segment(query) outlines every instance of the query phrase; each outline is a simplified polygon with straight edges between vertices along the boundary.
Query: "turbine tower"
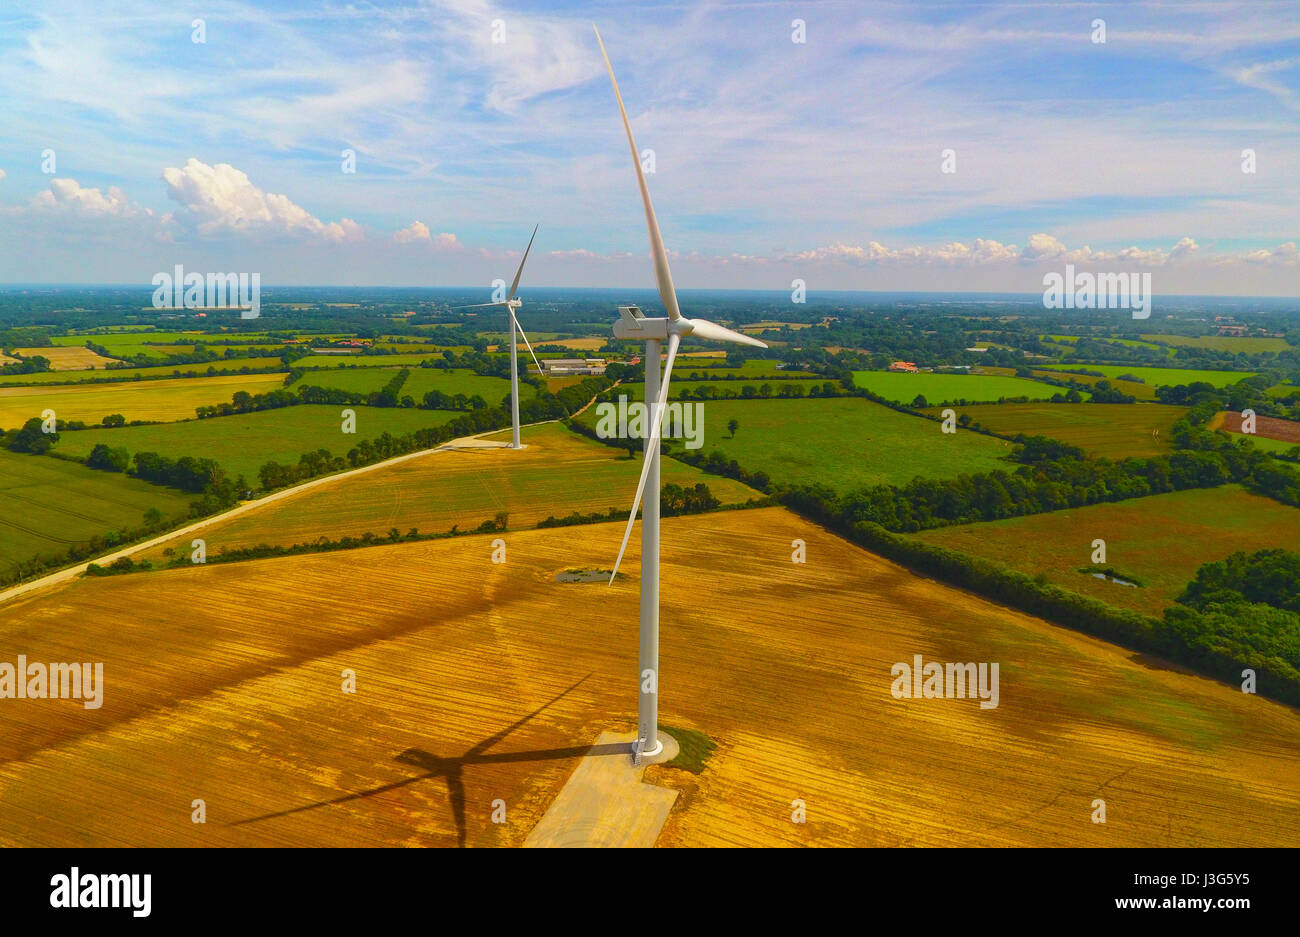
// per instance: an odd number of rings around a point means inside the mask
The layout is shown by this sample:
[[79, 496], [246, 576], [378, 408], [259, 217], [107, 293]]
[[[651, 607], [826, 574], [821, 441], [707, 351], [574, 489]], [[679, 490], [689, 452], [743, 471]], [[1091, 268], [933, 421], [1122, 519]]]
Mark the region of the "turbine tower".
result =
[[[637, 306], [623, 306], [613, 328], [615, 338], [645, 340], [645, 402], [651, 408], [641, 475], [616, 563], [609, 582], [613, 584], [648, 484], [653, 495], [645, 500], [642, 525], [642, 570], [640, 586], [640, 617], [638, 737], [633, 749], [636, 756], [653, 758], [662, 751], [657, 725], [659, 600], [660, 488], [660, 444], [664, 411], [669, 392], [671, 373], [681, 340], [686, 336], [767, 348], [763, 342], [703, 319], [689, 319], [681, 315], [665, 250], [638, 153], [613, 69], [597, 28], [596, 35], [613, 86], [633, 161], [645, 215], [658, 292], [667, 312], [667, 318], [646, 318]], [[667, 343], [667, 358], [661, 383], [659, 372], [663, 341]]]
[[512, 410], [512, 441], [508, 448], [521, 449], [520, 434], [518, 373], [517, 341], [516, 334], [523, 337], [524, 342], [540, 373], [544, 372], [517, 318], [515, 312], [522, 304], [516, 295], [525, 263], [537, 231], [536, 225], [515, 276], [509, 294], [504, 301], [459, 306], [454, 308], [475, 308], [503, 306], [508, 310], [510, 318], [511, 396]]

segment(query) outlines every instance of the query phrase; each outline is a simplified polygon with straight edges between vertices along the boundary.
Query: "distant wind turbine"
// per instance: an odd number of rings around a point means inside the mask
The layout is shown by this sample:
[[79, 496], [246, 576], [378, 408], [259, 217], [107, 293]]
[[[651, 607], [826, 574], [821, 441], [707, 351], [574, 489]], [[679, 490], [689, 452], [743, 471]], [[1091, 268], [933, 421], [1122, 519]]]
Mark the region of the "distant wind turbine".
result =
[[509, 294], [505, 300], [494, 302], [461, 306], [454, 308], [474, 308], [503, 306], [507, 308], [510, 318], [511, 391], [513, 440], [508, 448], [521, 449], [520, 434], [518, 372], [517, 346], [516, 331], [521, 336], [540, 373], [544, 372], [514, 312], [523, 303], [516, 296], [525, 262], [529, 253], [538, 228], [536, 225], [513, 281]]
[[[613, 328], [615, 338], [645, 340], [645, 402], [652, 406], [641, 475], [618, 556], [609, 580], [612, 585], [625, 550], [648, 483], [653, 496], [645, 500], [642, 527], [642, 571], [640, 587], [640, 621], [638, 738], [633, 749], [638, 757], [654, 757], [663, 750], [657, 727], [659, 598], [660, 492], [660, 439], [672, 368], [683, 336], [742, 344], [766, 349], [766, 343], [703, 319], [689, 319], [681, 315], [666, 254], [637, 149], [614, 73], [597, 28], [596, 35], [615, 93], [632, 156], [645, 215], [658, 291], [668, 318], [646, 318], [637, 306], [623, 306]], [[669, 346], [661, 384], [660, 380], [661, 343], [666, 339]]]

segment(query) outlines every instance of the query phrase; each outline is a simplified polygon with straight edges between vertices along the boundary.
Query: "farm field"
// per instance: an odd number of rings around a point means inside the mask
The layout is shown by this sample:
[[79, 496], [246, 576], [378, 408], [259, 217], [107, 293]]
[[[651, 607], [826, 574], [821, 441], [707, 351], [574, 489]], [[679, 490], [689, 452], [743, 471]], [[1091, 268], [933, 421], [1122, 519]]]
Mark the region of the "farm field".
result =
[[155, 506], [167, 520], [187, 516], [192, 495], [114, 473], [96, 471], [71, 462], [45, 456], [35, 456], [0, 450], [0, 575], [9, 575], [17, 563], [38, 556], [65, 555], [70, 546], [86, 544], [91, 538], [124, 528], [132, 530], [143, 526], [143, 513]]
[[[209, 550], [254, 546], [262, 543], [290, 545], [309, 542], [323, 535], [333, 539], [372, 532], [382, 535], [395, 525], [403, 532], [415, 527], [426, 533], [446, 532], [454, 525], [469, 531], [504, 510], [514, 531], [529, 528], [551, 515], [562, 517], [577, 511], [586, 514], [618, 508], [625, 514], [639, 477], [641, 460], [628, 460], [624, 453], [575, 434], [556, 422], [521, 429], [524, 450], [484, 449], [447, 450], [319, 487], [210, 528]], [[732, 479], [712, 475], [667, 458], [662, 462], [662, 481], [687, 487], [703, 481], [723, 504], [735, 504], [762, 497], [760, 493]], [[165, 562], [165, 549], [181, 545], [163, 543], [143, 556]], [[485, 438], [508, 442], [508, 431]]]
[[1272, 397], [1290, 397], [1294, 395], [1300, 394], [1300, 386], [1294, 384], [1282, 383], [1268, 388], [1265, 392]]
[[[1300, 511], [1232, 485], [1211, 489], [1190, 490], [1003, 520], [935, 529], [914, 535], [920, 540], [1003, 563], [1033, 576], [1043, 571], [1053, 584], [1120, 606], [1156, 615], [1176, 599], [1201, 565], [1222, 559], [1234, 552], [1276, 548], [1300, 550]], [[1106, 564], [1143, 581], [1144, 588], [1126, 587], [1076, 571], [1091, 563], [1092, 541], [1099, 538], [1107, 542]]]
[[99, 442], [131, 452], [151, 451], [173, 458], [190, 455], [215, 459], [233, 479], [242, 473], [255, 489], [258, 485], [258, 469], [269, 460], [295, 465], [303, 453], [323, 448], [335, 455], [344, 455], [362, 440], [376, 438], [386, 431], [398, 436], [417, 429], [445, 424], [461, 414], [452, 411], [352, 406], [356, 414], [356, 435], [343, 435], [340, 406], [308, 404], [170, 424], [71, 431], [61, 434], [57, 451], [85, 458]]
[[1174, 346], [1200, 348], [1249, 354], [1287, 351], [1290, 347], [1283, 338], [1268, 337], [1197, 336], [1145, 334], [1141, 337], [1147, 340]]
[[[1256, 415], [1255, 439], [1264, 438], [1300, 446], [1300, 422], [1261, 415]], [[1210, 421], [1208, 429], [1223, 429], [1228, 432], [1242, 434], [1242, 413], [1234, 411], [1220, 411]]]
[[[1004, 458], [1012, 444], [976, 433], [942, 434], [939, 423], [899, 412], [861, 398], [822, 398], [818, 399], [720, 400], [704, 402], [703, 453], [718, 450], [750, 471], [765, 471], [773, 481], [798, 484], [822, 483], [839, 491], [879, 484], [904, 484], [915, 477], [942, 478], [1012, 467]], [[595, 427], [598, 409], [591, 407], [578, 418]], [[728, 421], [734, 418], [741, 424], [733, 440], [727, 432]], [[674, 452], [683, 444], [669, 440]]]
[[[670, 399], [674, 400], [679, 399], [682, 392], [688, 389], [693, 396], [698, 394], [701, 390], [712, 391], [722, 397], [729, 393], [738, 397], [746, 386], [752, 388], [756, 395], [765, 384], [771, 389], [770, 398], [778, 398], [783, 388], [796, 386], [802, 389], [806, 397], [811, 389], [820, 390], [824, 384], [829, 384], [836, 389], [840, 388], [837, 382], [821, 378], [808, 380], [796, 379], [766, 379], [760, 376], [750, 380], [714, 380], [710, 381], [672, 380], [670, 390]], [[630, 400], [644, 400], [644, 384], [638, 381], [624, 385], [620, 385], [618, 393], [625, 393]]]
[[39, 416], [46, 408], [53, 409], [60, 420], [80, 420], [97, 423], [107, 414], [121, 414], [128, 420], [172, 421], [193, 418], [198, 406], [229, 402], [235, 392], [242, 390], [257, 394], [283, 386], [284, 374], [267, 374], [207, 376], [167, 380], [98, 384], [0, 387], [0, 429], [20, 428], [27, 419]]
[[[1067, 380], [1086, 385], [1091, 386], [1103, 380], [1109, 381], [1113, 388], [1135, 397], [1137, 401], [1145, 401], [1154, 402], [1156, 398], [1155, 386], [1149, 384], [1112, 378], [1061, 372], [1054, 370], [1035, 369], [1031, 372], [1036, 377], [1059, 380]], [[1071, 365], [1070, 367], [1083, 367], [1094, 369], [1093, 365]], [[1125, 370], [1121, 373], [1131, 373]]]
[[1102, 373], [1111, 379], [1127, 374], [1140, 378], [1152, 388], [1164, 385], [1183, 385], [1195, 382], [1205, 382], [1220, 388], [1253, 376], [1255, 372], [1243, 372], [1216, 370], [1167, 368], [1121, 365], [1064, 364], [1043, 366], [1045, 370], [1058, 370], [1074, 367], [1079, 367]]
[[[500, 405], [510, 391], [510, 380], [480, 375], [465, 369], [446, 370], [438, 368], [413, 368], [401, 391], [402, 395], [411, 395], [418, 403], [429, 391], [438, 390], [449, 395], [462, 393], [468, 396], [480, 395], [492, 406]], [[536, 388], [520, 380], [520, 399], [525, 400], [536, 395]], [[521, 379], [525, 370], [523, 357], [520, 361]]]
[[[1171, 350], [1149, 341], [1110, 337], [1096, 336], [1096, 341], [1111, 342], [1130, 347], [1146, 348], [1156, 350], [1162, 350], [1167, 354], [1172, 354]], [[1077, 345], [1080, 337], [1071, 335], [1049, 335], [1040, 337], [1055, 342]]]
[[[559, 346], [569, 350], [586, 354], [593, 354], [606, 345], [610, 339], [595, 337], [571, 338], [558, 338], [543, 340], [536, 339], [530, 335], [529, 339], [536, 350], [541, 345]], [[508, 348], [508, 336], [504, 347]]]
[[335, 389], [358, 393], [367, 393], [381, 390], [402, 369], [395, 367], [390, 368], [376, 367], [349, 367], [308, 371], [298, 380], [289, 385], [292, 390], [302, 386], [314, 386], [329, 389]]
[[337, 368], [343, 366], [384, 367], [415, 366], [428, 359], [441, 360], [441, 350], [436, 353], [407, 353], [388, 355], [334, 354], [320, 354], [308, 355], [293, 362], [293, 366], [304, 368]]
[[151, 329], [135, 327], [126, 327], [104, 332], [86, 332], [52, 337], [51, 342], [56, 345], [84, 347], [87, 340], [115, 350], [118, 346], [129, 346], [149, 342], [161, 344], [165, 343], [192, 344], [212, 338], [232, 337], [234, 333], [206, 333], [198, 331], [156, 331]]
[[[52, 846], [484, 846], [521, 844], [600, 732], [628, 730], [634, 718], [639, 541], [633, 537], [622, 582], [556, 583], [558, 571], [607, 566], [619, 547], [621, 524], [508, 533], [509, 563], [491, 564], [488, 537], [474, 537], [81, 581], [0, 608], [0, 636], [35, 660], [102, 660], [107, 688], [101, 709], [27, 703], [0, 707], [0, 844]], [[696, 585], [663, 592], [661, 723], [705, 732], [718, 745], [699, 776], [661, 765], [648, 768], [645, 781], [680, 790], [658, 845], [1297, 846], [1294, 806], [1300, 795], [1300, 713], [913, 576], [777, 508], [665, 520], [663, 581]], [[899, 700], [892, 697], [890, 667], [915, 655], [942, 661], [1000, 661], [999, 706], [984, 711], [975, 700]], [[790, 823], [790, 800], [796, 795], [808, 804], [808, 823]], [[1104, 792], [1111, 819], [1090, 823], [1092, 799]], [[790, 564], [790, 541], [806, 540], [810, 563]], [[358, 693], [339, 693], [344, 668], [357, 673]], [[208, 823], [191, 822], [191, 799], [205, 799]], [[497, 798], [509, 804], [506, 823], [490, 822]]]
[[686, 353], [680, 353], [678, 362], [674, 366], [674, 376], [683, 379], [690, 380], [692, 371], [704, 374], [735, 374], [747, 379], [758, 376], [775, 374], [814, 377], [813, 373], [790, 368], [778, 368], [779, 361], [771, 359], [750, 359], [743, 361], [739, 367], [727, 366], [725, 359], [725, 352], [714, 353], [706, 352], [697, 356], [692, 352], [690, 358], [686, 358]]
[[1242, 434], [1241, 429], [1242, 421], [1240, 412], [1221, 411], [1212, 418], [1207, 427], [1212, 430], [1220, 429], [1251, 441], [1256, 447], [1267, 452], [1286, 453], [1300, 445], [1300, 423], [1261, 415], [1256, 417], [1256, 432], [1252, 434]]
[[98, 369], [91, 371], [56, 371], [9, 375], [0, 375], [0, 385], [78, 383], [88, 381], [103, 382], [107, 378], [122, 380], [138, 377], [144, 379], [191, 375], [207, 375], [210, 369], [215, 369], [216, 373], [237, 373], [244, 367], [254, 370], [282, 366], [279, 357], [259, 357], [255, 358], [223, 359], [208, 363], [149, 367], [110, 369]]
[[[967, 405], [956, 409], [959, 416], [966, 415], [985, 428], [1004, 435], [1047, 436], [1078, 447], [1090, 454], [1118, 460], [1129, 457], [1146, 457], [1168, 453], [1172, 447], [1169, 431], [1173, 424], [1187, 412], [1187, 408], [1149, 404], [1008, 404]], [[941, 412], [938, 407], [925, 411], [936, 416]], [[1153, 436], [1153, 431], [1159, 431], [1159, 437]]]
[[1002, 398], [1019, 397], [1046, 400], [1063, 391], [1059, 388], [1029, 379], [996, 375], [971, 375], [928, 373], [910, 373], [882, 371], [853, 371], [854, 381], [857, 386], [865, 388], [886, 399], [908, 405], [920, 394], [932, 405], [963, 399], [973, 402], [995, 402]]
[[47, 346], [40, 347], [14, 348], [13, 352], [23, 358], [42, 356], [49, 360], [51, 370], [58, 372], [92, 369], [103, 369], [108, 364], [114, 362], [118, 359], [105, 357], [85, 347]]

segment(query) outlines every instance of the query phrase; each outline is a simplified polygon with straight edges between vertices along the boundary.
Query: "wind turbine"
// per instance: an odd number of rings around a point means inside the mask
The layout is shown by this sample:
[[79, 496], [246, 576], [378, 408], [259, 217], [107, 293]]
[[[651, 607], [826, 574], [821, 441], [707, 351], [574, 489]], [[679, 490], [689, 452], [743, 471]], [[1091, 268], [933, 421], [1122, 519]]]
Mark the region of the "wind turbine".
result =
[[512, 423], [513, 430], [512, 441], [508, 448], [517, 449], [523, 448], [520, 439], [518, 368], [516, 331], [521, 336], [540, 373], [544, 372], [514, 312], [523, 303], [516, 296], [523, 269], [537, 231], [536, 225], [513, 281], [509, 294], [505, 300], [487, 303], [459, 306], [454, 308], [474, 308], [504, 306], [509, 311], [511, 327], [510, 338]]
[[[620, 319], [612, 326], [615, 338], [645, 340], [645, 402], [652, 406], [641, 475], [617, 559], [609, 582], [613, 584], [648, 483], [653, 496], [645, 500], [642, 525], [642, 570], [640, 586], [640, 620], [638, 738], [633, 749], [638, 759], [656, 757], [663, 749], [657, 726], [658, 672], [660, 506], [660, 443], [664, 410], [669, 391], [671, 373], [680, 343], [684, 336], [767, 348], [766, 343], [703, 319], [688, 319], [681, 314], [666, 254], [637, 149], [614, 73], [597, 28], [596, 35], [615, 93], [634, 164], [645, 215], [658, 291], [668, 318], [646, 318], [637, 306], [620, 306]], [[662, 382], [659, 374], [662, 344], [666, 339], [668, 347]]]

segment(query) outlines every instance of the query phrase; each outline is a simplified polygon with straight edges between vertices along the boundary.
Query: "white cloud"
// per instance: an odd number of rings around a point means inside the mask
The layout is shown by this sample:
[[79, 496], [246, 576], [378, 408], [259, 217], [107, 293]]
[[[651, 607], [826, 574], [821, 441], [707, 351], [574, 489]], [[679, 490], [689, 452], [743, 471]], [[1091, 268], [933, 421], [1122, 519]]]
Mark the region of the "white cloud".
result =
[[414, 221], [408, 226], [395, 233], [394, 240], [401, 244], [409, 243], [413, 241], [429, 241], [431, 238], [430, 231], [427, 225], [419, 221]]
[[169, 197], [183, 206], [183, 211], [174, 216], [176, 221], [206, 235], [231, 233], [285, 235], [315, 237], [334, 242], [361, 240], [364, 235], [360, 225], [346, 217], [337, 222], [323, 222], [285, 195], [266, 192], [253, 184], [245, 173], [226, 163], [209, 165], [191, 157], [182, 169], [170, 167], [162, 171]]
[[134, 217], [141, 214], [152, 215], [151, 211], [132, 204], [121, 189], [115, 186], [109, 188], [106, 195], [96, 188], [82, 187], [76, 180], [69, 178], [56, 178], [51, 180], [49, 189], [38, 193], [31, 201], [32, 208], [42, 211], [54, 211], [87, 216], [103, 216]]
[[[1127, 267], [1156, 267], [1175, 262], [1189, 262], [1200, 256], [1208, 263], [1219, 265], [1246, 262], [1254, 264], [1294, 264], [1300, 260], [1295, 244], [1288, 242], [1274, 249], [1260, 249], [1244, 253], [1203, 255], [1197, 241], [1183, 236], [1169, 249], [1131, 246], [1116, 250], [1095, 251], [1088, 246], [1070, 249], [1055, 236], [1041, 232], [1031, 235], [1024, 249], [993, 240], [976, 238], [972, 245], [956, 242], [938, 246], [911, 246], [894, 249], [872, 240], [865, 246], [838, 244], [806, 250], [778, 258], [783, 261], [814, 264], [826, 262], [862, 266], [885, 264], [896, 266], [907, 264], [979, 267], [1014, 263], [1037, 265], [1066, 262], [1082, 266], [1115, 265]], [[713, 263], [729, 263], [741, 258], [733, 255], [726, 258], [714, 258]]]
[[5, 171], [6, 170], [0, 169], [0, 180], [3, 180], [6, 176], [7, 175]]
[[454, 233], [444, 232], [433, 235], [429, 227], [424, 223], [418, 220], [393, 234], [393, 240], [400, 244], [421, 243], [428, 244], [439, 250], [451, 250], [458, 249], [463, 246]]

